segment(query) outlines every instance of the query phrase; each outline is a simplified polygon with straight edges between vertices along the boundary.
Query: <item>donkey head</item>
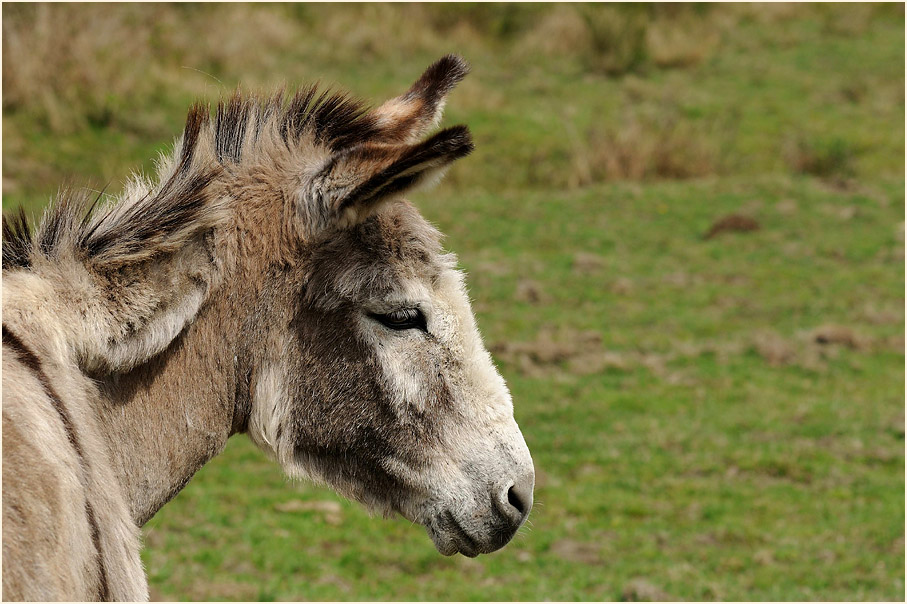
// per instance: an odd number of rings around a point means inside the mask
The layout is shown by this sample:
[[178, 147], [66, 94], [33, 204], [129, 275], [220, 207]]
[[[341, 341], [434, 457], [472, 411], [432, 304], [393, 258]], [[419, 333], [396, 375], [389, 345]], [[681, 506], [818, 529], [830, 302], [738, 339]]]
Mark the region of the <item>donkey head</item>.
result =
[[268, 355], [253, 379], [248, 430], [253, 440], [276, 457], [290, 475], [307, 476], [388, 515], [398, 513], [425, 526], [440, 553], [472, 556], [496, 550], [508, 542], [525, 520], [532, 505], [535, 469], [513, 414], [510, 394], [481, 340], [455, 256], [441, 252], [440, 235], [401, 195], [414, 187], [436, 180], [447, 166], [473, 149], [467, 127], [453, 127], [421, 140], [439, 120], [446, 95], [468, 72], [464, 61], [450, 55], [432, 65], [407, 93], [357, 117], [360, 129], [341, 143], [320, 146], [318, 161], [310, 161], [285, 197], [291, 198], [299, 240], [293, 259], [269, 277], [271, 290], [283, 306], [292, 309], [267, 342]]

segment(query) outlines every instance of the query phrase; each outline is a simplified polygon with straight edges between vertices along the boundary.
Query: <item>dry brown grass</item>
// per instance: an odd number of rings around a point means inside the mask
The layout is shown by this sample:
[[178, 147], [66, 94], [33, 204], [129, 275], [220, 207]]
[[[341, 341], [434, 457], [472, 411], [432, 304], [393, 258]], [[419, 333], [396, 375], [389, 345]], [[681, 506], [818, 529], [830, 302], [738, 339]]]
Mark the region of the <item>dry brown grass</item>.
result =
[[832, 180], [836, 179], [840, 180], [852, 177], [854, 173], [854, 164], [859, 152], [854, 146], [843, 139], [837, 138], [808, 137], [801, 135], [786, 143], [785, 157], [790, 168], [795, 172]]
[[[35, 113], [55, 133], [69, 133], [90, 125], [105, 125], [130, 113], [122, 110], [149, 96], [161, 99], [209, 94], [211, 87], [231, 89], [236, 82], [252, 88], [276, 85], [292, 75], [286, 72], [287, 56], [304, 56], [313, 62], [368, 57], [390, 58], [437, 45], [430, 22], [430, 10], [420, 5], [407, 6], [374, 4], [337, 6], [329, 12], [306, 6], [252, 5], [245, 3], [186, 5], [141, 3], [111, 6], [102, 4], [62, 4], [6, 5], [3, 10], [3, 110]], [[295, 70], [304, 71], [304, 65], [296, 64]]]
[[[105, 126], [115, 119], [135, 119], [131, 126], [148, 126], [146, 117], [127, 110], [143, 97], [167, 98], [175, 87], [190, 95], [198, 95], [211, 85], [220, 86], [221, 82], [210, 76], [187, 77], [187, 70], [216, 71], [228, 77], [241, 74], [250, 85], [258, 84], [255, 73], [270, 73], [273, 62], [296, 41], [302, 32], [300, 24], [283, 16], [282, 9], [260, 10], [243, 3], [224, 5], [127, 4], [112, 10], [105, 4], [8, 5], [3, 8], [3, 110], [31, 112], [56, 133], [70, 133], [90, 125]], [[229, 32], [229, 35], [199, 35], [199, 32]]]
[[827, 369], [827, 360], [837, 358], [843, 349], [864, 353], [872, 353], [880, 351], [904, 352], [904, 340], [902, 336], [873, 338], [863, 333], [859, 329], [845, 325], [825, 324], [809, 330], [804, 330], [786, 338], [777, 332], [762, 330], [752, 335], [752, 349], [772, 367], [797, 366], [810, 371], [822, 372]]
[[814, 329], [811, 335], [813, 341], [818, 344], [823, 345], [841, 345], [851, 349], [858, 350], [866, 348], [867, 342], [865, 338], [859, 335], [856, 331], [849, 327], [838, 325], [823, 325]]
[[[89, 122], [103, 124], [119, 115], [117, 109], [144, 95], [161, 95], [161, 87], [181, 87], [193, 96], [218, 83], [214, 78], [188, 77], [182, 67], [217, 73], [224, 78], [256, 86], [270, 83], [268, 77], [287, 55], [311, 57], [314, 61], [401, 58], [421, 50], [441, 50], [440, 40], [463, 46], [483, 46], [498, 54], [562, 56], [574, 60], [593, 71], [613, 75], [645, 71], [651, 67], [689, 69], [717, 53], [723, 37], [743, 18], [777, 22], [813, 14], [829, 29], [863, 30], [875, 17], [904, 7], [853, 6], [841, 11], [800, 5], [734, 5], [705, 7], [693, 5], [599, 5], [595, 4], [515, 5], [346, 4], [327, 11], [314, 5], [222, 4], [155, 4], [137, 3], [112, 6], [101, 4], [7, 4], [3, 17], [3, 109], [35, 111], [57, 132], [71, 132]], [[615, 144], [636, 139], [648, 124], [630, 123], [623, 132], [600, 132], [597, 136]], [[662, 159], [662, 171], [687, 173], [694, 169], [685, 163]], [[607, 164], [632, 164], [608, 170], [627, 173], [641, 170], [634, 161], [613, 159]], [[686, 133], [675, 131], [660, 143], [683, 144]]]
[[601, 255], [587, 252], [576, 252], [573, 258], [573, 271], [580, 275], [595, 274], [604, 269], [607, 264], [607, 259]]
[[517, 285], [514, 297], [516, 300], [528, 303], [534, 305], [542, 304], [549, 301], [550, 297], [542, 284], [537, 281], [529, 279], [521, 279]]
[[710, 57], [717, 47], [720, 40], [719, 25], [712, 19], [703, 19], [694, 15], [687, 11], [675, 17], [668, 17], [656, 19], [651, 22], [646, 33], [646, 42], [649, 56], [654, 64], [663, 68], [687, 68], [695, 66]]
[[632, 369], [632, 363], [621, 354], [603, 350], [601, 335], [594, 331], [559, 330], [549, 327], [541, 329], [534, 341], [522, 342], [502, 342], [494, 344], [490, 347], [491, 351], [505, 361], [516, 365], [519, 371], [525, 375], [538, 376], [548, 376], [563, 372], [563, 366], [567, 367], [569, 373], [584, 375], [600, 372], [608, 368], [626, 371]]
[[797, 350], [793, 344], [779, 334], [773, 331], [762, 331], [753, 335], [753, 346], [757, 353], [770, 365], [774, 367], [784, 366], [793, 362], [797, 356]]
[[514, 366], [521, 374], [532, 377], [579, 376], [595, 374], [607, 371], [629, 372], [644, 369], [669, 383], [688, 383], [687, 375], [670, 366], [674, 362], [712, 356], [722, 365], [753, 350], [771, 367], [795, 366], [810, 371], [820, 373], [827, 370], [829, 360], [838, 358], [845, 348], [862, 354], [880, 351], [904, 352], [904, 336], [872, 338], [853, 327], [830, 324], [799, 331], [791, 336], [784, 336], [773, 330], [757, 330], [747, 337], [694, 341], [675, 341], [667, 351], [623, 350], [606, 350], [601, 334], [596, 331], [581, 331], [544, 325], [532, 340], [519, 342], [509, 341], [493, 343], [489, 349], [501, 360]]
[[555, 5], [552, 10], [541, 18], [535, 27], [524, 34], [517, 44], [517, 51], [523, 53], [539, 52], [548, 56], [578, 56], [588, 51], [591, 46], [591, 35], [585, 21], [574, 5], [564, 3]]
[[[733, 28], [744, 20], [765, 20], [779, 24], [808, 15], [829, 27], [853, 13], [854, 23], [864, 24], [893, 9], [876, 7], [835, 10], [805, 6], [591, 5], [587, 4], [521, 5], [346, 4], [334, 6], [237, 4], [75, 4], [7, 5], [3, 19], [4, 159], [6, 192], [60, 179], [67, 173], [101, 172], [91, 160], [61, 168], [25, 152], [34, 142], [30, 131], [61, 136], [90, 132], [96, 141], [109, 132], [145, 141], [165, 141], [173, 134], [186, 103], [196, 97], [214, 98], [240, 82], [247, 88], [267, 88], [280, 83], [340, 78], [332, 69], [339, 65], [389, 65], [420, 53], [430, 57], [456, 49], [485, 64], [498, 64], [505, 79], [512, 70], [539, 71], [532, 93], [552, 85], [549, 75], [560, 68], [586, 81], [616, 86], [624, 100], [619, 110], [606, 100], [590, 125], [584, 98], [565, 102], [564, 136], [555, 143], [528, 140], [525, 148], [536, 150], [518, 159], [528, 184], [575, 188], [601, 182], [696, 178], [729, 173], [743, 161], [733, 146], [734, 116], [692, 112], [700, 103], [695, 88], [669, 90], [648, 76], [665, 69], [692, 69], [720, 53], [739, 31]], [[790, 140], [784, 156], [791, 171], [821, 176], [839, 185], [850, 181], [865, 151], [841, 140], [802, 135]], [[506, 93], [507, 82], [469, 78], [458, 91], [458, 111], [503, 112], [517, 105], [520, 99]], [[868, 78], [842, 86], [839, 95], [849, 103], [903, 103], [903, 88]], [[367, 96], [352, 80], [341, 84]], [[463, 172], [453, 172], [448, 182], [455, 186]], [[120, 164], [108, 172], [121, 174]]]
[[646, 579], [640, 578], [636, 578], [629, 582], [622, 591], [621, 600], [627, 602], [642, 602], [649, 601], [653, 602], [662, 601], [677, 601], [676, 597], [672, 596]]
[[603, 563], [603, 558], [601, 552], [601, 547], [594, 543], [579, 541], [567, 538], [557, 540], [553, 543], [550, 550], [554, 556], [560, 559], [575, 563], [595, 565]]
[[85, 121], [103, 123], [110, 118], [112, 104], [121, 96], [146, 91], [149, 81], [146, 60], [150, 43], [148, 30], [134, 27], [134, 23], [147, 8], [132, 6], [124, 10], [110, 11], [100, 5], [81, 5], [14, 4], [3, 7], [3, 110], [20, 110], [36, 113], [56, 132], [70, 132], [83, 126]]

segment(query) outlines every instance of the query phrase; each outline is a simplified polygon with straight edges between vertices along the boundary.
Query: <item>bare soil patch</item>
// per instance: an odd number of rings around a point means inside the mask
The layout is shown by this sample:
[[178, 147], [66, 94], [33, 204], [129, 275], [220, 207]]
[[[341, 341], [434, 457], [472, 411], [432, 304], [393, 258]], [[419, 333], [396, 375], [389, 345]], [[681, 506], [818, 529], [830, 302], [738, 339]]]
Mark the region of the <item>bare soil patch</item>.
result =
[[596, 273], [604, 268], [606, 264], [605, 258], [599, 255], [585, 252], [579, 252], [574, 255], [573, 266], [574, 271], [579, 274], [584, 275], [592, 274]]
[[822, 371], [826, 369], [826, 360], [836, 358], [844, 348], [858, 352], [891, 351], [904, 352], [904, 336], [893, 336], [872, 338], [849, 326], [826, 324], [810, 330], [804, 330], [790, 337], [785, 337], [772, 330], [757, 331], [752, 335], [751, 348], [773, 367], [798, 366], [809, 370]]
[[321, 513], [324, 519], [328, 524], [337, 525], [342, 524], [342, 507], [337, 501], [311, 501], [291, 500], [284, 502], [275, 504], [274, 509], [279, 512], [287, 513], [306, 512], [312, 511]]
[[515, 293], [515, 299], [524, 302], [534, 305], [538, 305], [549, 300], [550, 297], [541, 284], [536, 281], [529, 279], [523, 279], [518, 282]]
[[761, 229], [759, 222], [753, 218], [742, 214], [731, 214], [721, 218], [714, 222], [708, 231], [703, 235], [703, 239], [709, 240], [723, 233], [744, 233]]
[[517, 366], [520, 372], [531, 377], [544, 377], [565, 371], [577, 375], [586, 375], [600, 372], [606, 369], [630, 370], [640, 362], [633, 360], [623, 353], [603, 350], [601, 334], [595, 331], [565, 330], [557, 330], [550, 328], [542, 328], [534, 341], [520, 342], [498, 342], [490, 346], [490, 351], [506, 362]]
[[672, 596], [646, 579], [637, 578], [630, 581], [624, 588], [621, 595], [621, 600], [627, 602], [660, 601], [677, 601], [676, 597]]
[[848, 327], [839, 325], [824, 325], [813, 330], [812, 335], [813, 339], [817, 344], [826, 345], [842, 345], [855, 350], [860, 350], [867, 347], [867, 343], [865, 339], [857, 335], [854, 330]]
[[554, 542], [551, 547], [551, 553], [559, 558], [573, 562], [577, 562], [587, 564], [599, 564], [603, 562], [600, 553], [600, 547], [594, 543], [578, 541], [566, 538]]

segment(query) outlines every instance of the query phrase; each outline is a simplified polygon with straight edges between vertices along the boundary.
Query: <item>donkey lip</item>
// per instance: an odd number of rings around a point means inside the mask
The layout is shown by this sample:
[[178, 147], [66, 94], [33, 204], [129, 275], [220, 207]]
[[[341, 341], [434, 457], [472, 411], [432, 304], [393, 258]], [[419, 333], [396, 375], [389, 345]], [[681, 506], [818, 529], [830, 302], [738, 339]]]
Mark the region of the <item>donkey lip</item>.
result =
[[479, 544], [459, 523], [451, 511], [446, 510], [436, 518], [435, 539], [436, 546], [444, 555], [452, 555], [459, 552], [465, 556], [473, 558], [484, 552]]
[[480, 552], [477, 543], [457, 521], [452, 512], [446, 511], [445, 515], [450, 527], [452, 528], [456, 537], [455, 541], [460, 552], [468, 557], [476, 557]]

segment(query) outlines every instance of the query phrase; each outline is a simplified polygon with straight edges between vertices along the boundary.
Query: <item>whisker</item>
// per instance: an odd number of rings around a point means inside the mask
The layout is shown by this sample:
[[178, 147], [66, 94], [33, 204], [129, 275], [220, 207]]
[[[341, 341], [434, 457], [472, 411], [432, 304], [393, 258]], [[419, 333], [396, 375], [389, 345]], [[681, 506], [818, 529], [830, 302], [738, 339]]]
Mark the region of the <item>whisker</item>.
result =
[[226, 89], [226, 85], [219, 79], [213, 75], [207, 72], [198, 69], [193, 67], [185, 66], [181, 66], [182, 69], [185, 69], [195, 71], [199, 73], [207, 76], [211, 78], [220, 84], [223, 89]]

